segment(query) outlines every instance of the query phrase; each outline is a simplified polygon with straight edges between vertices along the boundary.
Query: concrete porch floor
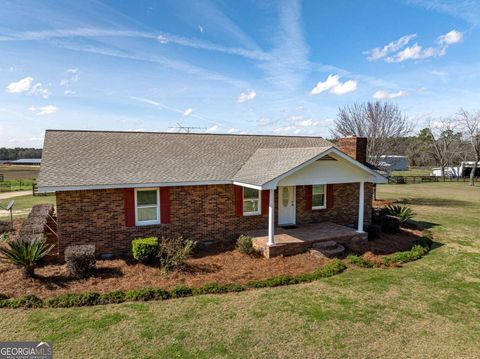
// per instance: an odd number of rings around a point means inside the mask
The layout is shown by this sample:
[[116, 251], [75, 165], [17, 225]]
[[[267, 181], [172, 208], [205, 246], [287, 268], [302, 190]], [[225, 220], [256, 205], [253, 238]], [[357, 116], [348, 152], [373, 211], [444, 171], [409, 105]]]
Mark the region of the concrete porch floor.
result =
[[286, 229], [279, 227], [275, 229], [275, 245], [271, 246], [267, 245], [268, 239], [267, 230], [259, 230], [245, 233], [253, 238], [253, 247], [258, 251], [262, 253], [265, 257], [269, 258], [282, 255], [286, 256], [298, 254], [308, 251], [314, 243], [326, 241], [334, 241], [346, 244], [351, 241], [359, 240], [363, 240], [367, 238], [367, 233], [359, 233], [354, 229], [329, 222], [323, 222], [303, 225], [300, 225], [296, 228]]

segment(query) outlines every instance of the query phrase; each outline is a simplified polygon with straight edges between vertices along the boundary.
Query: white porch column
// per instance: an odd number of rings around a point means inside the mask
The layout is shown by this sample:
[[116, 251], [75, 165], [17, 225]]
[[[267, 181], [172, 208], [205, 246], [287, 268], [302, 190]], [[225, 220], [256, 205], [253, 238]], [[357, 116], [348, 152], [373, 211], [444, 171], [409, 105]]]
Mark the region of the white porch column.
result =
[[268, 245], [270, 246], [275, 245], [274, 232], [274, 218], [275, 210], [274, 206], [275, 200], [274, 189], [270, 189], [269, 198], [269, 202], [268, 223]]
[[359, 201], [358, 220], [358, 227], [357, 232], [361, 233], [365, 232], [363, 231], [364, 219], [364, 202], [365, 204], [364, 197], [364, 181], [360, 182], [359, 197]]

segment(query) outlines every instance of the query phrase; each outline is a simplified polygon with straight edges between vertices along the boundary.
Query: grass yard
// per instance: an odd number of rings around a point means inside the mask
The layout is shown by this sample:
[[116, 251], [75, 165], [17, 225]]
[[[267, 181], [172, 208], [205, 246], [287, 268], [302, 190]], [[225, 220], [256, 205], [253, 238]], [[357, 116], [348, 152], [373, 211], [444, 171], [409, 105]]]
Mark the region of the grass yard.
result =
[[471, 188], [462, 183], [431, 183], [414, 185], [379, 185], [379, 198], [398, 199], [412, 207], [418, 214], [417, 219], [433, 230], [436, 241], [443, 244], [422, 259], [399, 268], [383, 269], [349, 269], [341, 275], [307, 284], [219, 295], [208, 295], [160, 302], [136, 303], [66, 309], [0, 310], [0, 341], [15, 340], [33, 340], [54, 341], [55, 358], [108, 358], [120, 355], [129, 358], [281, 357], [286, 358], [312, 357], [351, 358], [479, 358], [480, 352], [480, 187]]
[[391, 175], [394, 176], [430, 176], [432, 170], [429, 168], [410, 168], [409, 170], [405, 171], [392, 171]]
[[0, 174], [4, 174], [4, 181], [10, 180], [19, 179], [35, 179], [38, 177], [40, 166], [22, 165], [10, 165], [0, 164]]
[[[27, 217], [33, 205], [38, 204], [47, 203], [51, 203], [55, 205], [56, 197], [52, 195], [53, 196], [39, 196], [28, 195], [24, 196], [15, 197], [10, 199], [0, 199], [0, 206], [5, 207], [11, 199], [15, 200], [14, 209], [14, 218], [22, 218]], [[0, 208], [0, 220], [8, 220], [10, 217], [10, 213]]]

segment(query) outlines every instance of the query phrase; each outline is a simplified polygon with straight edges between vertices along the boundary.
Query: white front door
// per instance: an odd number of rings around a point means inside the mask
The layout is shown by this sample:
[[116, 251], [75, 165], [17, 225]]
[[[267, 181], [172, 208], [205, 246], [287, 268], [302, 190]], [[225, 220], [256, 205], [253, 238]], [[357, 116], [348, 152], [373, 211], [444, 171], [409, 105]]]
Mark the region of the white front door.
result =
[[295, 186], [284, 186], [278, 188], [278, 224], [281, 225], [291, 224], [295, 224]]

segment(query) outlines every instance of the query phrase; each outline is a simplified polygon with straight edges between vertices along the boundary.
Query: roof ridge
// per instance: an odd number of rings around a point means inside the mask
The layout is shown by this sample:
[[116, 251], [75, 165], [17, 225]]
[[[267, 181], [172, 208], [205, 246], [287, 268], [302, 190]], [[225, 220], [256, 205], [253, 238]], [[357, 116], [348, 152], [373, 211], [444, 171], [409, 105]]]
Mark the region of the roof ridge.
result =
[[129, 133], [136, 134], [134, 133], [149, 134], [154, 134], [177, 135], [191, 135], [193, 136], [197, 135], [220, 136], [227, 136], [250, 137], [271, 137], [294, 138], [309, 138], [322, 139], [328, 142], [324, 137], [320, 136], [304, 135], [306, 136], [298, 135], [287, 135], [265, 134], [244, 134], [222, 133], [183, 133], [177, 132], [155, 131], [132, 131], [110, 130], [84, 130], [62, 129], [45, 129], [46, 132], [79, 132], [94, 133], [120, 133], [125, 134]]

